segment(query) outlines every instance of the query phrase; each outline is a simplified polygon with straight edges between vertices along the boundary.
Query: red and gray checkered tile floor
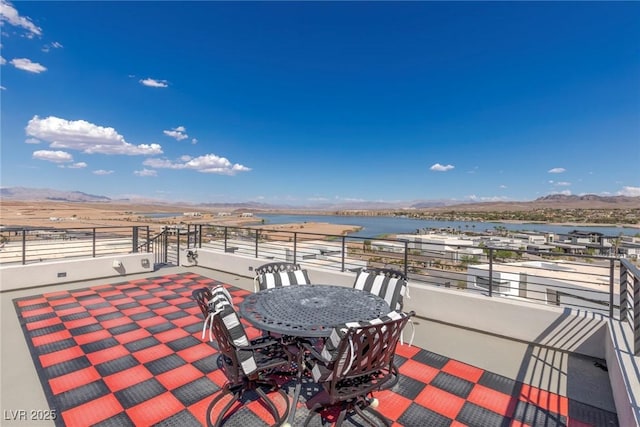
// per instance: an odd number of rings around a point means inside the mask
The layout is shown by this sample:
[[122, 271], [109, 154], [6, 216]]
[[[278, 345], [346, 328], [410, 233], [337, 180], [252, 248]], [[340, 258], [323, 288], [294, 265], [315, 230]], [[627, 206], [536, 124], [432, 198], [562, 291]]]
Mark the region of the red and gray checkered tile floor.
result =
[[[198, 426], [206, 424], [205, 414], [208, 404], [225, 383], [225, 376], [217, 369], [215, 344], [201, 338], [202, 317], [191, 296], [192, 290], [205, 286], [209, 287], [219, 283], [191, 272], [31, 296], [13, 301], [50, 407], [58, 412], [57, 425], [78, 426], [164, 426]], [[616, 414], [581, 403], [439, 355], [419, 347], [398, 346], [399, 381], [392, 389], [377, 393], [381, 412], [398, 426], [618, 426]], [[269, 424], [269, 419], [260, 405], [248, 405], [235, 413], [227, 425], [258, 426]], [[237, 305], [248, 292], [231, 286], [227, 286]], [[308, 413], [305, 404], [299, 402], [295, 424], [301, 423]], [[245, 325], [251, 338], [260, 335], [260, 331]], [[292, 390], [291, 384], [284, 384], [285, 389]]]

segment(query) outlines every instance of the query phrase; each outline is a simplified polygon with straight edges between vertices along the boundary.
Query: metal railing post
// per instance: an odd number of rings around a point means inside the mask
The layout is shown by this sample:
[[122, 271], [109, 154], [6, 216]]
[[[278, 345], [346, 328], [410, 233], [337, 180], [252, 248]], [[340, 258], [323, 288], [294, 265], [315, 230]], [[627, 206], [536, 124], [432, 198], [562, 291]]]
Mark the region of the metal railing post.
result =
[[620, 321], [627, 321], [629, 313], [629, 308], [630, 304], [629, 299], [629, 290], [630, 276], [631, 274], [627, 267], [624, 263], [621, 263], [620, 272], [620, 311], [619, 315], [620, 317]]
[[176, 227], [177, 244], [176, 255], [176, 265], [179, 266], [180, 266], [180, 227]]
[[609, 316], [612, 320], [614, 316], [614, 272], [615, 266], [614, 264], [615, 260], [611, 258], [610, 263], [609, 286]]
[[92, 257], [95, 258], [96, 256], [96, 230], [95, 226], [92, 230]]
[[198, 227], [198, 248], [202, 248], [202, 224], [199, 224]]
[[146, 252], [148, 253], [150, 250], [150, 228], [147, 224], [146, 229]]
[[137, 226], [133, 226], [132, 229], [132, 236], [133, 246], [132, 251], [133, 253], [137, 253], [138, 251], [138, 228]]
[[23, 229], [22, 232], [22, 265], [25, 265], [26, 263], [26, 229]]
[[294, 249], [293, 262], [294, 264], [297, 263], [297, 232], [294, 232]]
[[227, 252], [227, 248], [228, 232], [228, 227], [225, 226], [224, 229], [224, 249], [225, 253]]
[[256, 229], [255, 234], [255, 257], [258, 258], [258, 254], [259, 250], [258, 245], [259, 247], [259, 229]]
[[406, 277], [408, 274], [408, 241], [405, 241], [404, 244], [404, 273]]
[[342, 236], [342, 241], [341, 260], [341, 272], [344, 272], [345, 270], [345, 257], [346, 241], [346, 237], [344, 236]]
[[633, 325], [634, 347], [634, 353], [636, 356], [640, 356], [640, 278], [636, 273], [633, 278], [633, 310], [634, 320]]
[[493, 293], [493, 248], [489, 248], [489, 296], [491, 297]]

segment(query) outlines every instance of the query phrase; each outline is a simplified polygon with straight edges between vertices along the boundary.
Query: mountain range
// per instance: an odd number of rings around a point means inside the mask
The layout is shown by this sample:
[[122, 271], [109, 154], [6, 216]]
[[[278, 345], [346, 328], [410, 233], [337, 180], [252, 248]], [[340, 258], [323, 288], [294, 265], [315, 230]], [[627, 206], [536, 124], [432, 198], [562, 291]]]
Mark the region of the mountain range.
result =
[[[454, 200], [421, 200], [401, 202], [378, 202], [372, 201], [317, 204], [310, 206], [273, 205], [256, 202], [232, 203], [213, 203], [191, 204], [195, 206], [222, 208], [266, 210], [298, 210], [303, 209], [326, 210], [382, 210], [405, 209], [446, 209], [473, 210], [517, 210], [537, 208], [555, 208], [562, 209], [581, 208], [604, 209], [640, 209], [640, 197], [587, 195], [572, 195], [552, 194], [529, 201], [473, 202], [462, 202]], [[89, 194], [79, 191], [62, 191], [53, 189], [18, 187], [5, 187], [0, 189], [0, 199], [18, 201], [45, 201], [91, 203], [142, 203], [167, 205], [176, 204], [184, 205], [188, 203], [173, 203], [159, 200], [147, 199], [113, 199], [106, 196]]]

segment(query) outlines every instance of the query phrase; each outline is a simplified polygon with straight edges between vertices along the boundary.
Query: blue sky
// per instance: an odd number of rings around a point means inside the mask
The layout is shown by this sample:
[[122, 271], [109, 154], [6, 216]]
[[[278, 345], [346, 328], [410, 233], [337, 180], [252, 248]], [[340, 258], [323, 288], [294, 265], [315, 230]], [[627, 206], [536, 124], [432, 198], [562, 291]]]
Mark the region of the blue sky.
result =
[[1, 185], [84, 191], [113, 198], [138, 197], [187, 202], [246, 202], [303, 205], [325, 202], [455, 199], [460, 201], [529, 200], [550, 194], [640, 195], [640, 2], [327, 2], [9, 2], [1, 0]]

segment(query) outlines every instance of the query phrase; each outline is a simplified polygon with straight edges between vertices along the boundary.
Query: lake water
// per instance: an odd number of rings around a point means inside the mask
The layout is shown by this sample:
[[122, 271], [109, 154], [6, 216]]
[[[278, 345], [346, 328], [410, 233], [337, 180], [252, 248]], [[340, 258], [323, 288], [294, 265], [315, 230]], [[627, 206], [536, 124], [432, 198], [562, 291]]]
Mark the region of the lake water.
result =
[[416, 233], [417, 229], [428, 228], [450, 228], [463, 231], [480, 232], [491, 230], [498, 226], [502, 226], [511, 231], [530, 231], [560, 233], [566, 233], [576, 230], [602, 233], [607, 236], [617, 236], [621, 233], [625, 235], [634, 236], [640, 233], [640, 229], [636, 228], [608, 226], [569, 226], [545, 224], [517, 224], [494, 222], [464, 221], [442, 221], [415, 219], [399, 217], [382, 217], [319, 215], [293, 215], [259, 214], [257, 218], [263, 218], [266, 224], [279, 224], [313, 222], [321, 222], [337, 224], [360, 226], [361, 230], [355, 233], [350, 233], [349, 236], [366, 237], [374, 237], [386, 234]]

